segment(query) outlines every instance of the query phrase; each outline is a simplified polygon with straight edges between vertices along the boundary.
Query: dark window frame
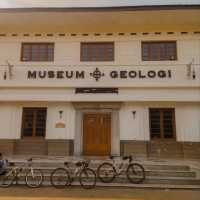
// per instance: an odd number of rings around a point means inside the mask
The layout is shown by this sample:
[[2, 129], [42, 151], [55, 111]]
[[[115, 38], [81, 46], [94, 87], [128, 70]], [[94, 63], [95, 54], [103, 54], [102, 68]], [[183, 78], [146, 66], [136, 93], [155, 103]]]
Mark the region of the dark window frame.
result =
[[[149, 125], [150, 139], [153, 140], [176, 140], [176, 123], [175, 112], [175, 108], [149, 108]], [[160, 118], [160, 138], [158, 138], [152, 137], [152, 133], [151, 120], [152, 120], [151, 117], [151, 111], [159, 111], [161, 113]], [[163, 122], [164, 120], [163, 115], [164, 111], [168, 111], [172, 112], [172, 127], [173, 131], [172, 134], [172, 138], [165, 138], [164, 128], [164, 124]]]
[[[21, 45], [21, 59], [20, 57], [21, 62], [54, 62], [54, 54], [55, 44], [52, 42], [23, 42]], [[45, 45], [46, 47], [46, 53], [45, 51], [46, 55], [45, 58], [47, 59], [43, 60], [33, 60], [32, 57], [32, 49], [34, 45]], [[29, 60], [25, 60], [24, 57], [24, 51], [25, 45], [30, 45], [31, 47], [31, 48], [29, 55], [30, 60], [29, 58]], [[48, 60], [48, 45], [52, 45], [53, 47], [53, 51], [52, 60]]]
[[[81, 42], [80, 45], [80, 61], [83, 62], [114, 62], [115, 58], [115, 43], [113, 42]], [[112, 45], [112, 51], [113, 53], [112, 58], [110, 61], [108, 54], [106, 55], [104, 52], [104, 58], [107, 57], [107, 61], [106, 59], [102, 60], [99, 59], [95, 60], [91, 58], [93, 57], [89, 58], [89, 55], [87, 60], [84, 59], [83, 52], [83, 45], [88, 45], [89, 47], [89, 45], [93, 46], [97, 45], [95, 46], [102, 45]], [[101, 56], [95, 56], [98, 58]]]
[[[45, 107], [23, 107], [22, 114], [21, 132], [21, 138], [45, 138], [46, 134], [47, 122], [47, 108]], [[37, 136], [36, 130], [37, 128], [36, 124], [37, 122], [36, 113], [40, 110], [45, 111], [45, 119], [44, 130], [44, 134], [41, 136]], [[25, 123], [26, 123], [25, 116], [25, 112], [27, 112], [28, 111], [32, 111], [34, 112], [33, 121], [32, 119], [33, 124], [33, 128], [31, 136], [28, 136], [24, 135]]]
[[[177, 41], [173, 40], [166, 40], [168, 41], [164, 40], [166, 41], [142, 41], [141, 45], [141, 49], [142, 61], [145, 61], [143, 62], [148, 61], [176, 61], [178, 60], [177, 49]], [[156, 59], [152, 59], [151, 55], [152, 55], [151, 47], [150, 45], [153, 44], [151, 45], [156, 44], [169, 44], [172, 43], [175, 45], [175, 55], [173, 55], [174, 57], [173, 59], [169, 59], [166, 53], [165, 57], [166, 56], [164, 59], [161, 59], [160, 53], [160, 49], [159, 48], [158, 54]], [[149, 45], [148, 49], [148, 58], [147, 60], [145, 59], [144, 58], [144, 45]], [[166, 52], [166, 48], [165, 46], [165, 50]]]

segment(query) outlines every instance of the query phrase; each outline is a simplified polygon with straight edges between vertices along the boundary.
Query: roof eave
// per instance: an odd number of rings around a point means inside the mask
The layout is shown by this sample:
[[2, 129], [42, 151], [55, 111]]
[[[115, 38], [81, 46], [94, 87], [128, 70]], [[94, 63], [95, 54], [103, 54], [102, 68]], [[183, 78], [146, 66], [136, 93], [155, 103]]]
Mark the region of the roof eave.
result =
[[132, 11], [159, 10], [177, 10], [196, 9], [200, 9], [200, 4], [195, 4], [197, 5], [153, 5], [133, 6], [128, 6], [108, 7], [25, 7], [5, 8], [0, 8], [0, 12], [44, 12], [95, 12], [93, 11], [98, 12], [104, 11], [103, 12], [107, 11], [111, 12], [120, 11]]

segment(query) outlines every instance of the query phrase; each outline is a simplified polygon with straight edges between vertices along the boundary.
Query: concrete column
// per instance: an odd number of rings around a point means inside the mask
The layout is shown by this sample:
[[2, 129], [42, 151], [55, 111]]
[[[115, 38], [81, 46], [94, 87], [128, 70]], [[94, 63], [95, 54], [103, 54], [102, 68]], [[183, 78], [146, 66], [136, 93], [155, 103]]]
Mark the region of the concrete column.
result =
[[82, 155], [83, 147], [82, 148], [83, 142], [83, 124], [82, 120], [83, 116], [83, 112], [80, 110], [76, 110], [75, 123], [76, 127], [75, 125], [75, 130], [74, 145], [74, 155], [76, 156], [80, 156]]
[[119, 156], [120, 154], [120, 132], [119, 117], [119, 110], [113, 110], [111, 114], [112, 118], [112, 123], [111, 128], [112, 126], [111, 137], [111, 154], [114, 155]]

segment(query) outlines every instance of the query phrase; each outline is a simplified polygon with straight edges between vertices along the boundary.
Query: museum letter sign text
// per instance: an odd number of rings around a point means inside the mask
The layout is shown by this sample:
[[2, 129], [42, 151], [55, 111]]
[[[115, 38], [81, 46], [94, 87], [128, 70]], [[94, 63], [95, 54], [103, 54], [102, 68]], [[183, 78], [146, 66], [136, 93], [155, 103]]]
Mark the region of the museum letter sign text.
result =
[[[98, 81], [104, 76], [111, 79], [152, 79], [156, 78], [163, 79], [168, 79], [172, 77], [172, 71], [170, 70], [146, 70], [148, 71], [140, 70], [113, 70], [109, 72], [105, 73], [101, 72], [97, 67], [95, 70], [89, 73], [89, 76], [94, 79], [94, 80]], [[82, 70], [29, 70], [27, 73], [27, 78], [30, 79], [85, 79], [88, 75], [86, 71]]]

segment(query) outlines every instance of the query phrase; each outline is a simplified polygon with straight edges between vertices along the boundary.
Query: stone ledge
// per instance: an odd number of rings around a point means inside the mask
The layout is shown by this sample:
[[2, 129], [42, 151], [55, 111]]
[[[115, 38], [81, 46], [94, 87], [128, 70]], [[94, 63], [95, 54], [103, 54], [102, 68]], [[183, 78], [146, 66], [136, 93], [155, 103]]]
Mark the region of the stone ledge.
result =
[[68, 156], [73, 155], [74, 149], [74, 144], [73, 140], [57, 140], [51, 139], [53, 140], [47, 140], [47, 147], [48, 155], [53, 156]]
[[145, 141], [135, 141], [121, 140], [120, 143], [120, 154], [124, 156], [131, 155], [140, 157], [138, 156], [145, 157], [147, 156], [147, 142]]
[[120, 145], [121, 151], [120, 151], [122, 156], [125, 155], [132, 155], [138, 157], [144, 157], [163, 158], [179, 158], [196, 159], [200, 159], [200, 142], [187, 142], [167, 141], [149, 141], [121, 140]]
[[183, 148], [184, 158], [187, 158], [200, 159], [200, 142], [184, 142], [183, 144]]
[[9, 139], [0, 139], [0, 152], [4, 155], [12, 155], [14, 154], [15, 144], [15, 140]]
[[148, 156], [151, 157], [171, 158], [183, 158], [183, 147], [181, 142], [179, 142], [172, 140], [165, 140], [159, 141], [161, 140], [155, 141], [157, 140], [153, 141], [153, 140], [148, 142]]

